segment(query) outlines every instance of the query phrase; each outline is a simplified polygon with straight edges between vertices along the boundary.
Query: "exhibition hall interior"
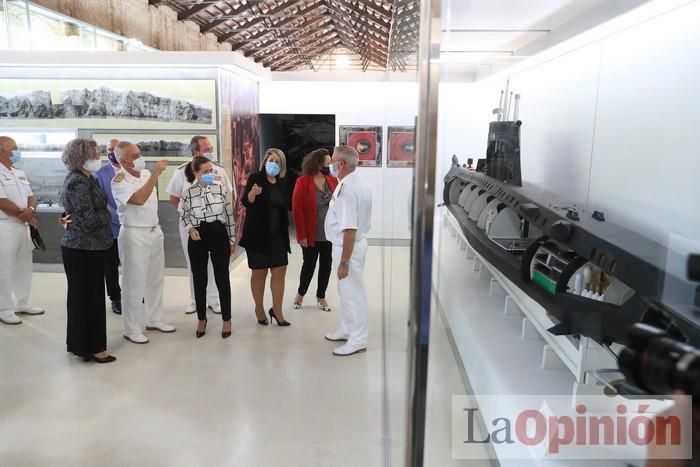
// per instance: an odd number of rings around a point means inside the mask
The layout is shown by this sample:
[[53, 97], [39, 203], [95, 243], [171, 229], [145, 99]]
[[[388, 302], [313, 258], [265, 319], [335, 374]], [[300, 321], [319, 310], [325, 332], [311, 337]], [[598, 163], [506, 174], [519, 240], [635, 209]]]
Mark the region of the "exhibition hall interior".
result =
[[0, 0], [0, 466], [553, 467], [700, 466], [696, 405], [700, 392], [700, 96], [700, 0]]

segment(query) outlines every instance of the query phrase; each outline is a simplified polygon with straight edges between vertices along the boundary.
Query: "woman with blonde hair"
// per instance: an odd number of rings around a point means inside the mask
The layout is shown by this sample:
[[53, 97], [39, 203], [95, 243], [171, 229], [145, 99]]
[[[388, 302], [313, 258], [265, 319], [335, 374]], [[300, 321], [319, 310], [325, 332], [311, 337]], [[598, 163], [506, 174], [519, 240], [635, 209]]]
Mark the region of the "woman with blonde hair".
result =
[[251, 288], [255, 304], [255, 311], [258, 323], [262, 325], [268, 324], [263, 303], [264, 292], [268, 269], [271, 274], [271, 286], [273, 305], [269, 312], [270, 320], [274, 319], [280, 327], [292, 324], [284, 319], [282, 310], [286, 272], [290, 250], [288, 213], [289, 195], [285, 179], [286, 171], [286, 157], [280, 149], [272, 148], [267, 150], [260, 171], [252, 174], [247, 181], [241, 202], [246, 207], [246, 218], [239, 245], [246, 249], [249, 267], [252, 271], [251, 280]]

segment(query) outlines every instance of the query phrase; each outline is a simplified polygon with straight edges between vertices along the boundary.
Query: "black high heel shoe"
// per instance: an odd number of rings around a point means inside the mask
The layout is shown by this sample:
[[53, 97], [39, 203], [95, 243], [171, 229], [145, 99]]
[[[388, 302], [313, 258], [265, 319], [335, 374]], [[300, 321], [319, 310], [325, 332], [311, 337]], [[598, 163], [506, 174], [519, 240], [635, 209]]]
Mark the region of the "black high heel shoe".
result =
[[[227, 331], [227, 332], [222, 330], [222, 338], [226, 339], [227, 338], [231, 336], [232, 332], [231, 330]], [[228, 321], [229, 323], [231, 322], [229, 321]]]
[[277, 323], [278, 326], [289, 326], [292, 324], [291, 323], [285, 320], [279, 321], [274, 313], [273, 308], [272, 307], [269, 311], [269, 314], [272, 322], [273, 318]]
[[105, 357], [98, 357], [94, 355], [83, 355], [83, 360], [84, 362], [88, 362], [92, 360], [99, 364], [104, 364], [114, 362], [116, 359], [116, 357], [109, 355]]
[[199, 338], [200, 338], [205, 335], [206, 331], [207, 321], [208, 321], [205, 317], [205, 322], [204, 331], [202, 331], [200, 332], [197, 328], [196, 333], [196, 337]]

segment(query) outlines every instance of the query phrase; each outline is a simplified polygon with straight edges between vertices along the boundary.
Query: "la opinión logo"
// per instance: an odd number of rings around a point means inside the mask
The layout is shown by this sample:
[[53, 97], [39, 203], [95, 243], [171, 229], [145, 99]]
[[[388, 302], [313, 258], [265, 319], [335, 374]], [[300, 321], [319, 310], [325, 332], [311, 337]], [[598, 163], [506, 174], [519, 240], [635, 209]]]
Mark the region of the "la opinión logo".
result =
[[499, 417], [490, 422], [494, 429], [483, 439], [477, 439], [474, 432], [475, 418], [478, 408], [464, 408], [468, 415], [468, 431], [465, 443], [521, 444], [527, 446], [536, 446], [548, 440], [548, 453], [553, 454], [560, 452], [560, 446], [575, 444], [579, 446], [612, 446], [616, 445], [627, 446], [630, 442], [643, 447], [650, 444], [681, 446], [681, 419], [676, 416], [661, 416], [649, 417], [644, 415], [650, 405], [638, 405], [638, 414], [628, 414], [626, 405], [617, 405], [617, 416], [587, 414], [587, 407], [581, 404], [576, 407], [577, 416], [548, 416], [536, 409], [525, 410], [516, 416], [515, 420], [505, 417]]
[[493, 457], [495, 451], [496, 457], [516, 459], [544, 457], [554, 457], [570, 459], [646, 459], [649, 446], [653, 446], [661, 458], [691, 458], [690, 450], [692, 433], [691, 414], [674, 414], [665, 412], [669, 405], [668, 401], [643, 399], [612, 402], [609, 396], [587, 396], [573, 406], [571, 396], [509, 396], [475, 396], [471, 398], [456, 396], [453, 400], [453, 458], [476, 458]]

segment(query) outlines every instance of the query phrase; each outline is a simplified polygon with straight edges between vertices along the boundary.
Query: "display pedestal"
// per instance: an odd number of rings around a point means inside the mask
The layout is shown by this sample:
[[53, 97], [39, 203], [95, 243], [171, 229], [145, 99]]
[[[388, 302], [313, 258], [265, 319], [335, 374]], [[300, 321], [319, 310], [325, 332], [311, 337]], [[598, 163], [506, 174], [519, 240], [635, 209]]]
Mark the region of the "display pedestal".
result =
[[[438, 296], [436, 301], [443, 311], [454, 337], [456, 352], [461, 360], [475, 395], [503, 395], [503, 407], [509, 407], [509, 395], [571, 395], [574, 403], [577, 395], [601, 395], [605, 387], [592, 377], [591, 372], [598, 369], [616, 368], [615, 356], [607, 349], [587, 338], [577, 339], [570, 336], [554, 336], [546, 330], [557, 324], [556, 320], [539, 304], [521, 290], [471, 248], [456, 219], [445, 209], [441, 232], [436, 232], [440, 242], [439, 255], [434, 263], [436, 270], [434, 288]], [[559, 466], [622, 467], [626, 465], [644, 465], [644, 461], [635, 461], [631, 457], [624, 461], [556, 461], [539, 459], [519, 460], [498, 459], [502, 466]], [[483, 413], [484, 420], [492, 420], [499, 415]], [[498, 455], [499, 446], [493, 446]]]

